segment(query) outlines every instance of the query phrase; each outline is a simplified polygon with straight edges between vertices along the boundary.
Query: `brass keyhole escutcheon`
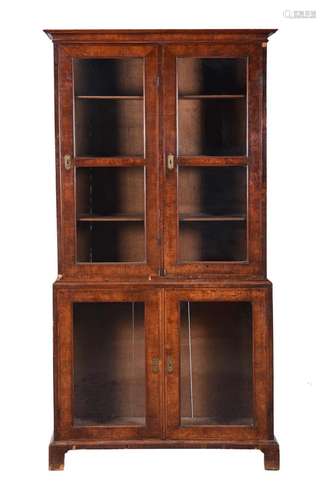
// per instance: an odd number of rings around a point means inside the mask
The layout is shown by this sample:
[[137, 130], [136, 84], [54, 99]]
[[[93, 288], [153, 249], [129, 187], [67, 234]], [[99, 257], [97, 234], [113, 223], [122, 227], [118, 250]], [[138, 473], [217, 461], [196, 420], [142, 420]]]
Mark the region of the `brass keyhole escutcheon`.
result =
[[153, 357], [152, 360], [152, 373], [156, 374], [159, 373], [160, 367], [160, 359], [157, 357]]
[[71, 155], [67, 154], [64, 157], [64, 167], [68, 172], [72, 167], [72, 159]]
[[172, 154], [168, 154], [167, 159], [167, 168], [169, 171], [173, 171], [174, 169], [174, 155]]
[[174, 365], [173, 361], [173, 357], [170, 355], [168, 355], [167, 360], [167, 371], [170, 375], [173, 371]]

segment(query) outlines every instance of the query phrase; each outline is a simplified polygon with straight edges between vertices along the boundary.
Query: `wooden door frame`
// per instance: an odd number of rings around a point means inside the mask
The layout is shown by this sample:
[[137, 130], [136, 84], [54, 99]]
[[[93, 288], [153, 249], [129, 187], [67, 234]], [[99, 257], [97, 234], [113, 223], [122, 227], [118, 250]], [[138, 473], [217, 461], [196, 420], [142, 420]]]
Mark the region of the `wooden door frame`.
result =
[[[169, 290], [165, 292], [165, 366], [167, 362], [167, 357], [172, 355], [174, 362], [174, 368], [172, 373], [168, 373], [165, 367], [166, 434], [168, 439], [190, 440], [195, 439], [225, 441], [244, 441], [273, 439], [273, 412], [272, 407], [273, 393], [272, 322], [272, 295], [271, 288], [212, 288], [200, 289], [189, 288]], [[181, 427], [180, 420], [180, 301], [217, 301], [248, 302], [252, 303], [253, 375], [253, 426], [244, 425], [188, 426]]]
[[[266, 248], [265, 195], [266, 190], [265, 167], [265, 145], [264, 141], [265, 119], [265, 63], [264, 48], [259, 44], [213, 44], [172, 44], [163, 48], [163, 71], [164, 77], [163, 88], [164, 160], [166, 166], [167, 154], [172, 153], [176, 158], [176, 168], [172, 171], [164, 170], [164, 189], [165, 193], [164, 214], [164, 274], [169, 275], [192, 276], [222, 276], [243, 277], [247, 276], [261, 278], [266, 276]], [[248, 98], [247, 107], [247, 120], [248, 154], [244, 156], [177, 156], [177, 109], [176, 80], [176, 57], [237, 57], [247, 58], [248, 62], [247, 91]], [[248, 170], [247, 249], [248, 260], [241, 262], [177, 262], [178, 248], [178, 210], [177, 187], [178, 169], [179, 165], [185, 168], [189, 166], [215, 167], [224, 166], [247, 166]]]
[[[55, 79], [57, 101], [56, 118], [57, 197], [59, 240], [59, 273], [68, 278], [92, 280], [115, 277], [141, 277], [160, 274], [159, 221], [159, 184], [158, 180], [159, 142], [159, 97], [157, 88], [158, 66], [158, 46], [129, 44], [114, 45], [102, 44], [60, 44], [55, 50], [56, 72]], [[126, 57], [144, 57], [144, 132], [145, 146], [144, 157], [75, 157], [74, 153], [73, 122], [74, 118], [73, 75], [73, 58], [124, 58]], [[77, 263], [76, 243], [76, 201], [75, 197], [76, 169], [86, 167], [109, 167], [145, 167], [146, 175], [145, 190], [146, 196], [145, 219], [145, 261], [141, 263]], [[73, 168], [69, 170], [64, 169], [64, 157], [67, 153], [73, 156]]]
[[[160, 290], [147, 290], [136, 287], [119, 287], [119, 289], [110, 288], [102, 289], [90, 286], [86, 289], [55, 285], [54, 290], [54, 375], [55, 425], [54, 440], [75, 439], [91, 439], [114, 440], [156, 438], [161, 438], [162, 432], [161, 390], [162, 390], [161, 372], [162, 365], [160, 332], [161, 328], [160, 322], [161, 318], [160, 310], [162, 297]], [[138, 302], [144, 302], [145, 310], [145, 326], [146, 372], [146, 417], [145, 426], [81, 426], [73, 425], [73, 304], [84, 302]], [[159, 359], [159, 370], [155, 374], [152, 369], [152, 361], [155, 356]]]

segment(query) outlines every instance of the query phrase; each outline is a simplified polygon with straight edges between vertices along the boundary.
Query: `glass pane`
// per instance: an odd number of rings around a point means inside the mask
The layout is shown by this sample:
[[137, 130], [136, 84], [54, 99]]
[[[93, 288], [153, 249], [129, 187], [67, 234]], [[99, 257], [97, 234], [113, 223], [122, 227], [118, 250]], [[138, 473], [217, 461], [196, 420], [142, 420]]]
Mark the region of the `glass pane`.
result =
[[75, 124], [75, 148], [77, 156], [132, 156], [144, 154], [143, 86], [143, 60], [139, 58], [127, 58], [121, 59], [74, 59]]
[[107, 168], [102, 167], [98, 168], [76, 168], [76, 199], [77, 221], [77, 262], [145, 262], [145, 216], [144, 209], [145, 205], [144, 182], [145, 169], [141, 167], [111, 167]]
[[200, 58], [177, 58], [178, 106], [178, 155], [212, 155], [216, 156], [239, 155], [245, 155], [247, 150], [246, 127], [247, 104], [246, 99], [246, 59]]
[[178, 176], [179, 212], [181, 217], [193, 214], [196, 215], [203, 214], [215, 216], [246, 216], [247, 204], [247, 167], [179, 167]]
[[227, 222], [215, 221], [205, 222], [207, 221], [180, 222], [179, 235], [179, 252], [180, 256], [179, 261], [183, 262], [192, 261], [246, 261], [246, 225], [244, 221], [234, 221]]
[[179, 261], [245, 261], [247, 257], [247, 167], [178, 167], [178, 200], [179, 222]]
[[144, 303], [122, 303], [75, 303], [73, 324], [74, 336], [74, 425], [84, 426], [91, 425], [145, 425], [145, 351], [144, 328]]
[[186, 57], [184, 58], [177, 58], [177, 70], [179, 95], [184, 96], [190, 95], [207, 94], [211, 95], [220, 94], [246, 94], [246, 58], [190, 58]]
[[181, 315], [181, 337], [180, 341], [181, 355], [181, 381], [180, 385], [181, 411], [181, 425], [253, 425], [252, 332], [252, 321], [251, 304], [246, 302], [182, 302], [180, 311]]
[[97, 96], [143, 96], [143, 62], [142, 58], [116, 58], [112, 59], [74, 59], [74, 82], [76, 95]]

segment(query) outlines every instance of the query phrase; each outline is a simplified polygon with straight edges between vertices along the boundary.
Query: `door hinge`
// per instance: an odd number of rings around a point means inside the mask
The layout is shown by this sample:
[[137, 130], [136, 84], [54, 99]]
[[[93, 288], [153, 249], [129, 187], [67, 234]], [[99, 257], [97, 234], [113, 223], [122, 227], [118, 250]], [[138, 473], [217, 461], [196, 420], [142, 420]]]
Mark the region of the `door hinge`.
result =
[[156, 81], [156, 86], [159, 87], [160, 83], [160, 76], [157, 76]]

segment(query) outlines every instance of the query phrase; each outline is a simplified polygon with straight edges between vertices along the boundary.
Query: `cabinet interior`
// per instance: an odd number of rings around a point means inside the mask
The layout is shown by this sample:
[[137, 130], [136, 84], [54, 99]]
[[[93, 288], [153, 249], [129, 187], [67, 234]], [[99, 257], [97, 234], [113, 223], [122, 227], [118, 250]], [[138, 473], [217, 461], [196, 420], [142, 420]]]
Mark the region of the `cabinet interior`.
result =
[[109, 167], [85, 168], [77, 168], [76, 173], [77, 258], [79, 262], [143, 262], [145, 257], [145, 167]]
[[104, 303], [75, 303], [73, 308], [74, 396], [74, 425], [145, 425], [145, 395], [146, 391], [145, 366], [144, 303], [138, 302], [126, 302]]
[[143, 60], [139, 58], [116, 58], [114, 59], [74, 59], [74, 92], [75, 98], [74, 113], [75, 135], [75, 150], [77, 156], [86, 157], [126, 156], [144, 156], [144, 114], [143, 91]]
[[246, 425], [252, 425], [253, 421], [252, 315], [251, 310], [251, 304], [246, 302], [182, 302], [180, 306], [180, 316], [181, 320], [180, 333], [180, 391], [181, 425], [221, 425], [225, 424]]
[[179, 261], [245, 261], [247, 257], [247, 167], [179, 167], [178, 178], [179, 245]]
[[246, 225], [245, 221], [239, 220], [235, 220], [226, 222], [220, 221], [199, 221], [180, 221], [179, 228], [179, 262], [190, 262], [195, 261], [200, 262], [219, 261], [223, 262], [236, 261], [246, 261], [247, 253], [247, 247], [246, 243], [247, 237]]
[[178, 129], [178, 155], [205, 155], [212, 156], [245, 155], [247, 148], [247, 128], [246, 69], [247, 63], [245, 58], [240, 59], [212, 58], [177, 58], [177, 83], [178, 99], [177, 103]]
[[246, 92], [247, 66], [247, 58], [225, 58], [212, 57], [208, 58], [192, 57], [177, 57], [177, 74], [178, 92], [180, 97], [204, 95], [227, 95], [244, 96]]

